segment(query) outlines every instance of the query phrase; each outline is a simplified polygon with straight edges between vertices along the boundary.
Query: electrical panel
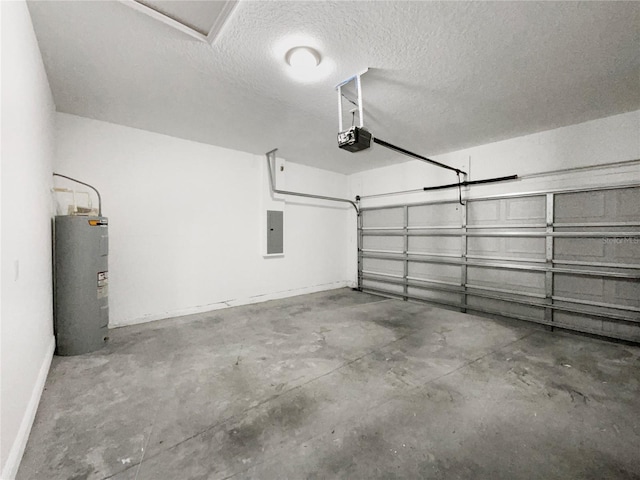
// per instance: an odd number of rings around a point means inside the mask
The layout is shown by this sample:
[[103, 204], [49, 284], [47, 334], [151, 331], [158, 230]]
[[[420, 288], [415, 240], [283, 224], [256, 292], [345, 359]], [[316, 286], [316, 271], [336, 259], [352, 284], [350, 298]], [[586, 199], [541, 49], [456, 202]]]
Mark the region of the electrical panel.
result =
[[277, 211], [269, 210], [267, 213], [267, 254], [283, 254], [283, 211]]

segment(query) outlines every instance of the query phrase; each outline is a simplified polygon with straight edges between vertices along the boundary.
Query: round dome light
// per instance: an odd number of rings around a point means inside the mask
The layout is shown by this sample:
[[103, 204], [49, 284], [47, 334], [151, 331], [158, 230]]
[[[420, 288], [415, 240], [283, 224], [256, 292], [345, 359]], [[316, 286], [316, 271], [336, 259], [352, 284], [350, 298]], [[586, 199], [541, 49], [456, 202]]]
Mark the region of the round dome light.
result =
[[297, 68], [316, 68], [320, 63], [320, 54], [314, 49], [310, 47], [300, 46], [291, 49], [286, 53], [285, 58], [286, 62], [292, 67]]

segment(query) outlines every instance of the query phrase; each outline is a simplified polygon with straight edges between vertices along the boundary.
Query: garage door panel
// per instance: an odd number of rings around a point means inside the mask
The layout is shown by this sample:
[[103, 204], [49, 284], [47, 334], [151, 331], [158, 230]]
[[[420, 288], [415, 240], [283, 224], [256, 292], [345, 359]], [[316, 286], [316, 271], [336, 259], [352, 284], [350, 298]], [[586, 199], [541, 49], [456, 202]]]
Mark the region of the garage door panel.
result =
[[556, 222], [567, 223], [578, 223], [588, 221], [596, 222], [603, 221], [605, 212], [604, 197], [604, 192], [579, 192], [577, 193], [569, 193], [556, 195], [554, 203], [555, 209], [554, 218]]
[[477, 308], [481, 311], [483, 310], [507, 317], [511, 316], [516, 318], [523, 317], [534, 320], [544, 320], [544, 309], [539, 307], [532, 306], [505, 301], [480, 297], [469, 295], [467, 299], [467, 304], [469, 311]]
[[640, 237], [631, 238], [633, 237], [620, 237], [622, 238], [609, 239], [609, 241], [606, 245], [608, 250], [611, 251], [611, 256], [612, 260], [617, 262], [635, 264], [640, 264]]
[[461, 256], [462, 250], [462, 243], [460, 239], [456, 237], [430, 236], [415, 236], [413, 237], [409, 237], [408, 244], [408, 251], [412, 253], [425, 254], [441, 254]]
[[555, 206], [555, 220], [560, 223], [601, 222], [620, 222], [637, 221], [640, 214], [640, 188], [634, 187], [630, 188], [613, 189], [604, 191], [567, 193], [556, 195]]
[[438, 291], [423, 289], [424, 288], [409, 287], [407, 293], [412, 297], [424, 300], [430, 300], [438, 302], [442, 302], [446, 304], [450, 304], [455, 305], [460, 303], [460, 294], [456, 293]]
[[370, 272], [380, 273], [397, 276], [402, 276], [404, 272], [404, 265], [402, 261], [371, 258], [363, 258], [363, 271]]
[[[623, 234], [627, 232], [620, 231], [622, 235], [617, 237], [595, 238], [558, 238], [554, 239], [554, 245], [555, 259], [560, 260], [578, 261], [604, 263], [634, 264], [636, 265], [640, 264], [640, 238], [626, 235]], [[609, 228], [606, 233], [614, 233], [617, 229]], [[627, 228], [628, 232], [633, 229]]]
[[613, 192], [616, 196], [616, 213], [614, 218], [620, 221], [636, 221], [640, 216], [640, 188], [626, 188], [628, 189], [617, 190]]
[[546, 215], [546, 205], [545, 198], [541, 196], [534, 197], [531, 197], [508, 199], [503, 200], [505, 208], [505, 223], [513, 222], [522, 223], [537, 223], [544, 222]]
[[367, 250], [378, 250], [403, 253], [404, 247], [404, 238], [401, 236], [363, 236], [363, 248]]
[[557, 312], [555, 316], [555, 322], [562, 327], [566, 327], [581, 331], [586, 331], [593, 333], [640, 342], [640, 329], [637, 324], [629, 322], [610, 320], [605, 318], [593, 317], [581, 313], [561, 312]]
[[485, 237], [469, 237], [467, 240], [467, 249], [469, 255], [482, 256], [501, 256], [505, 251], [505, 238]]
[[[622, 280], [620, 279], [610, 280], [613, 285], [612, 293], [612, 297], [608, 303], [611, 303], [640, 308], [640, 281], [636, 279], [630, 279]], [[639, 318], [640, 314], [637, 314]]]
[[387, 228], [392, 227], [399, 228], [403, 228], [404, 224], [404, 208], [389, 208], [391, 209], [372, 210], [362, 211], [362, 226], [365, 228]]
[[438, 226], [443, 226], [460, 227], [462, 224], [461, 217], [461, 213], [457, 206], [453, 204], [436, 204], [432, 205], [428, 205], [412, 206], [408, 207], [408, 225], [411, 227]]
[[469, 201], [467, 207], [467, 225], [472, 226], [499, 225], [509, 226], [510, 225], [534, 225], [544, 223], [546, 216], [546, 201], [544, 196], [533, 196], [529, 197], [501, 199], [495, 200], [481, 200]]
[[606, 333], [611, 334], [617, 338], [624, 338], [633, 340], [640, 343], [640, 329], [637, 324], [626, 322], [616, 322], [603, 320], [601, 328]]
[[501, 217], [501, 203], [497, 199], [492, 201], [469, 201], [467, 207], [467, 225], [498, 224]]
[[492, 237], [472, 236], [467, 239], [467, 248], [469, 256], [479, 256], [500, 257], [517, 259], [521, 258], [545, 260], [545, 238], [517, 237], [512, 238], [506, 237]]
[[568, 274], [556, 274], [554, 278], [554, 295], [563, 297], [604, 302], [604, 291], [605, 279], [600, 277], [579, 276]]
[[410, 277], [417, 278], [427, 281], [431, 280], [445, 282], [454, 283], [459, 285], [461, 280], [461, 267], [456, 265], [437, 264], [433, 263], [409, 262], [408, 269], [408, 274]]
[[593, 331], [603, 331], [603, 319], [601, 318], [586, 316], [582, 314], [567, 312], [555, 312], [554, 319], [556, 323], [580, 330]]
[[640, 282], [636, 279], [624, 279], [578, 276], [566, 274], [559, 274], [555, 276], [554, 289], [554, 295], [558, 297], [596, 302], [613, 305], [617, 305], [633, 307], [640, 307]]
[[495, 269], [484, 267], [469, 266], [467, 269], [467, 284], [492, 288], [501, 290], [506, 289], [527, 293], [532, 293], [543, 294], [545, 291], [545, 276], [544, 272], [534, 272], [515, 270]]
[[605, 261], [605, 244], [602, 238], [554, 238], [554, 248], [555, 258], [565, 260]]
[[[617, 308], [597, 305], [599, 302], [591, 300], [578, 303], [574, 300], [570, 301], [559, 299], [555, 299], [553, 302], [554, 309], [557, 311], [568, 311], [579, 312], [579, 314], [589, 315], [595, 318], [599, 318], [616, 321], [625, 319], [631, 321], [639, 315], [631, 311], [627, 311]], [[602, 305], [608, 305], [603, 302]]]
[[376, 290], [393, 294], [402, 294], [405, 288], [401, 285], [398, 285], [364, 279], [362, 283], [363, 288], [366, 289], [368, 288]]
[[545, 238], [524, 238], [505, 238], [505, 254], [510, 257], [517, 257], [516, 253], [524, 257], [538, 258], [545, 259]]

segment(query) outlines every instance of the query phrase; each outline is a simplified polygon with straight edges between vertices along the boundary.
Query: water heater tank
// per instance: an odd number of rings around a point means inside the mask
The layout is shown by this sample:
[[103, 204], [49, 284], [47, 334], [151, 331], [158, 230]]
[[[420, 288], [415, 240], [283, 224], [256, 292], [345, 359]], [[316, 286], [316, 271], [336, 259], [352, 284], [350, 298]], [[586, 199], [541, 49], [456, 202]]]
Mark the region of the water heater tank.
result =
[[54, 311], [56, 342], [56, 354], [61, 355], [77, 355], [94, 351], [103, 346], [107, 338], [109, 316], [108, 311], [108, 218], [99, 216], [68, 216], [55, 216], [54, 241]]

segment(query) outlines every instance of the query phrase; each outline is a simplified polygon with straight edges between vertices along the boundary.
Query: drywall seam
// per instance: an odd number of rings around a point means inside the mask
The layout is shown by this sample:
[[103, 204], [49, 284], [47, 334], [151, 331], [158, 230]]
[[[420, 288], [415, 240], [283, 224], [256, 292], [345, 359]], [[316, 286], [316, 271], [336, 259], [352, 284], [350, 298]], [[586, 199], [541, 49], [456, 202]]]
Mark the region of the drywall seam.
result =
[[44, 388], [53, 356], [55, 347], [55, 337], [51, 336], [35, 383], [17, 435], [11, 448], [2, 472], [1, 480], [13, 480], [17, 474], [20, 463], [25, 450], [30, 433]]
[[351, 288], [355, 287], [355, 282], [345, 280], [301, 288], [281, 291], [237, 299], [232, 299], [225, 301], [159, 314], [145, 316], [122, 322], [110, 324], [108, 328], [116, 328], [134, 325], [176, 317], [213, 311], [227, 308], [258, 303], [273, 300], [343, 288], [347, 287]]

